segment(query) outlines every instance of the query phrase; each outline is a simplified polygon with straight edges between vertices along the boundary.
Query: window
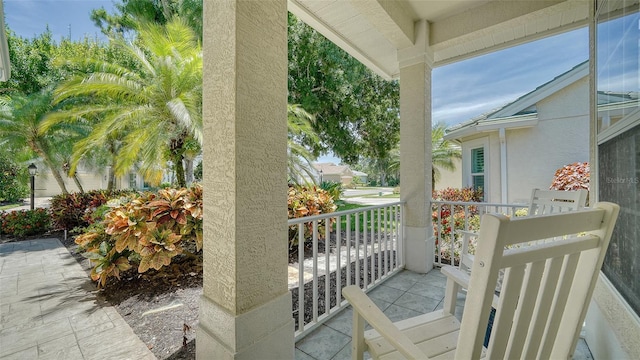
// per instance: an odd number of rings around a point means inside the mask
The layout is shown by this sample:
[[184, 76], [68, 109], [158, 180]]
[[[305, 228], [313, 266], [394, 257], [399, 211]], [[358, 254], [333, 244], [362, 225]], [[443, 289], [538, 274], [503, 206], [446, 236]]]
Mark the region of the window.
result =
[[485, 185], [485, 180], [484, 170], [485, 166], [484, 155], [484, 146], [479, 148], [475, 148], [471, 150], [471, 186], [475, 189], [484, 189]]
[[595, 74], [598, 100], [597, 107], [599, 120], [597, 138], [597, 187], [592, 186], [592, 193], [596, 187], [598, 201], [610, 201], [620, 205], [620, 212], [602, 268], [603, 272], [636, 314], [640, 314], [640, 279], [637, 275], [640, 255], [640, 103], [638, 96], [640, 73], [640, 14], [637, 1], [629, 0], [599, 2], [597, 20], [596, 63], [598, 68]]
[[483, 197], [483, 201], [490, 201], [490, 195], [487, 190], [489, 189], [489, 172], [490, 167], [489, 160], [489, 137], [481, 138], [462, 142], [463, 154], [462, 165], [463, 179], [462, 183], [463, 187], [471, 187], [475, 189], [482, 189]]
[[132, 189], [137, 189], [137, 177], [135, 173], [129, 173], [129, 188]]

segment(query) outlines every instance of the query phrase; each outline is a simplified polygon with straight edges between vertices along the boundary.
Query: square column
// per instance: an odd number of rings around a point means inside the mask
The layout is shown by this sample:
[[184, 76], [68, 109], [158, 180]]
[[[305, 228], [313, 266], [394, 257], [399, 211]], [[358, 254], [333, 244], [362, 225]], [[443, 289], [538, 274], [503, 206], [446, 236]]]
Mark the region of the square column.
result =
[[432, 63], [428, 43], [428, 27], [426, 21], [416, 22], [416, 46], [399, 50], [398, 55], [400, 66], [400, 156], [401, 200], [406, 202], [403, 220], [405, 267], [410, 270], [425, 273], [433, 268], [435, 247], [431, 217], [432, 178], [431, 111], [431, 79]]
[[197, 359], [294, 359], [294, 324], [292, 316], [291, 297], [287, 287], [287, 181], [286, 177], [287, 133], [287, 0], [218, 0], [204, 2], [203, 54], [204, 58], [203, 107], [204, 137], [204, 280], [197, 334]]

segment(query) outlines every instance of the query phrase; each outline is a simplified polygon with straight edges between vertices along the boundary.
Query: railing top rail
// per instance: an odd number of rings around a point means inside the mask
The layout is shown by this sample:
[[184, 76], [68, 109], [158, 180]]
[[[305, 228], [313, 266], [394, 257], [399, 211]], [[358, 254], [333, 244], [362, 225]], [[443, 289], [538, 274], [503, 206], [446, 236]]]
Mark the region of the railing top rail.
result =
[[467, 202], [453, 201], [435, 200], [431, 200], [431, 203], [440, 204], [450, 204], [464, 206], [470, 205], [479, 206], [503, 207], [520, 207], [525, 208], [530, 205], [526, 203], [516, 203], [512, 204], [498, 203], [475, 202]]
[[337, 217], [345, 215], [374, 210], [384, 208], [405, 204], [405, 201], [398, 201], [385, 204], [368, 206], [349, 210], [346, 210], [305, 217], [290, 219], [288, 221], [288, 225], [295, 225], [300, 223], [304, 223], [317, 220], [322, 220], [328, 218]]

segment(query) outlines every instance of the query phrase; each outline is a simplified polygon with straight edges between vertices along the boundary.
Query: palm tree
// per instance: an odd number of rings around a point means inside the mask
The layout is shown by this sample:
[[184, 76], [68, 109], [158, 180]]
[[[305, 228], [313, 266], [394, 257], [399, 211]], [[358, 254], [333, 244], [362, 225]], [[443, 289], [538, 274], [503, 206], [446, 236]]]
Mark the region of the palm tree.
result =
[[201, 46], [192, 30], [182, 21], [176, 18], [165, 25], [145, 24], [140, 25], [139, 38], [135, 43], [127, 43], [123, 38], [111, 39], [112, 43], [130, 56], [131, 60], [126, 66], [95, 59], [77, 59], [72, 63], [85, 69], [85, 75], [77, 76], [61, 84], [55, 91], [56, 101], [79, 97], [94, 100], [51, 117], [49, 125], [70, 118], [78, 119], [97, 117], [99, 121], [85, 142], [75, 148], [72, 160], [73, 169], [86, 152], [94, 146], [113, 141], [118, 143], [113, 166], [117, 175], [123, 175], [136, 166], [147, 182], [157, 184], [161, 181], [163, 168], [168, 161], [172, 162], [179, 186], [186, 186], [186, 182], [183, 162], [186, 144], [193, 140], [202, 146], [202, 57]]
[[44, 91], [27, 95], [14, 95], [0, 98], [0, 128], [1, 144], [17, 151], [27, 149], [40, 158], [49, 169], [64, 194], [68, 194], [61, 172], [61, 157], [64, 145], [68, 143], [68, 133], [64, 134], [60, 127], [50, 128], [44, 133], [41, 128], [46, 115], [55, 108], [52, 104], [53, 96], [51, 91], [45, 90]]
[[310, 150], [304, 144], [315, 144], [319, 142], [319, 138], [312, 126], [312, 122], [315, 120], [313, 116], [305, 111], [300, 105], [294, 104], [288, 104], [288, 113], [288, 179], [296, 184], [300, 178], [314, 178], [314, 173], [312, 163], [316, 158]]
[[[455, 171], [456, 168], [455, 163], [455, 159], [461, 159], [462, 155], [460, 147], [451, 141], [444, 139], [445, 131], [447, 127], [445, 123], [438, 123], [433, 126], [431, 135], [432, 139], [432, 191], [435, 190], [435, 183], [440, 180], [441, 176], [440, 169], [451, 171]], [[400, 166], [400, 150], [398, 148], [391, 150], [390, 154], [389, 171], [398, 173]]]
[[447, 127], [445, 123], [437, 123], [432, 129], [431, 138], [432, 136], [432, 191], [435, 190], [435, 183], [440, 180], [441, 176], [440, 169], [451, 171], [456, 171], [455, 160], [462, 158], [462, 153], [460, 147], [451, 141], [444, 139], [445, 131]]

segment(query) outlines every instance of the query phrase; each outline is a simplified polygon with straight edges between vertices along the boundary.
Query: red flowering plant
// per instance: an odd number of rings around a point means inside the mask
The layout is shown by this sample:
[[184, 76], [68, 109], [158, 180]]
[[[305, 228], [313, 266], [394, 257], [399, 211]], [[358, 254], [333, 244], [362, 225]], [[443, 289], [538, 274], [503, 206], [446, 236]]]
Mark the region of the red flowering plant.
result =
[[[439, 247], [441, 259], [447, 261], [452, 261], [451, 256], [453, 245], [454, 262], [459, 259], [461, 248], [461, 236], [460, 230], [469, 230], [474, 231], [479, 229], [480, 220], [478, 207], [473, 205], [441, 204], [432, 204], [432, 220], [436, 242]], [[481, 202], [483, 197], [481, 190], [470, 188], [464, 188], [460, 189], [452, 188], [448, 188], [433, 192], [433, 200], [451, 202]], [[470, 246], [471, 251], [475, 248], [475, 244], [472, 239]]]
[[3, 212], [0, 216], [0, 233], [19, 238], [23, 238], [27, 236], [34, 235], [43, 234], [51, 230], [51, 215], [47, 209], [40, 208], [33, 210], [22, 210], [7, 212]]
[[563, 166], [555, 172], [553, 181], [550, 187], [550, 190], [558, 190], [573, 191], [581, 189], [589, 190], [590, 170], [589, 162], [576, 162], [571, 164]]

